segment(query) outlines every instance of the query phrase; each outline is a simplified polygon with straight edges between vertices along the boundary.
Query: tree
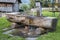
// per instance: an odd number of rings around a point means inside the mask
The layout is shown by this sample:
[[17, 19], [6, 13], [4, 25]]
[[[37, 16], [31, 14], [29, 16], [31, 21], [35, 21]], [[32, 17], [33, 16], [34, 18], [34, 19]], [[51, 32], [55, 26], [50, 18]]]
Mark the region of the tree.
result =
[[40, 1], [42, 3], [42, 7], [48, 7], [48, 6], [51, 1], [52, 0], [30, 0], [30, 7], [32, 8], [37, 7], [35, 5], [35, 1]]
[[21, 6], [21, 10], [22, 8], [25, 12], [26, 11], [30, 9], [30, 6], [26, 4], [22, 4]]
[[30, 6], [31, 8], [35, 8], [35, 0], [30, 0]]

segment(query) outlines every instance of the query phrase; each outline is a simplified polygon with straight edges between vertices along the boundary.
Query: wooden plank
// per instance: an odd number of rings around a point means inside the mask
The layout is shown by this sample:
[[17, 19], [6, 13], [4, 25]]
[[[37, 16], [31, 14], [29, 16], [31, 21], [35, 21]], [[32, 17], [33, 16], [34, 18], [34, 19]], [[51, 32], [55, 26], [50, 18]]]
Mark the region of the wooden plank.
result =
[[[54, 7], [55, 5], [60, 6], [60, 3], [54, 3]], [[53, 4], [49, 4], [50, 8], [52, 5]]]
[[12, 4], [0, 3], [0, 11], [8, 11], [6, 12], [11, 11], [12, 13]]
[[0, 11], [7, 11], [7, 12], [11, 11], [12, 13], [12, 7], [0, 7]]
[[12, 7], [12, 4], [8, 4], [0, 3], [0, 7]]

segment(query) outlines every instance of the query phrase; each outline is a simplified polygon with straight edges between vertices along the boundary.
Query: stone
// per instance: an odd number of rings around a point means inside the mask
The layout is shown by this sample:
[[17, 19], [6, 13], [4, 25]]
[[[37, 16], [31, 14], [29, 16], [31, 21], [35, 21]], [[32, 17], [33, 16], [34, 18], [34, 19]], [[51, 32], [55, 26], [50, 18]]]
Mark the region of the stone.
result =
[[24, 40], [37, 40], [37, 36], [36, 38], [31, 37], [33, 38], [29, 37]]
[[9, 29], [10, 28], [4, 28], [3, 31], [5, 31]]
[[36, 28], [35, 32], [37, 35], [41, 34], [45, 32], [45, 29], [41, 28]]
[[12, 23], [11, 28], [15, 28], [16, 27], [16, 23]]

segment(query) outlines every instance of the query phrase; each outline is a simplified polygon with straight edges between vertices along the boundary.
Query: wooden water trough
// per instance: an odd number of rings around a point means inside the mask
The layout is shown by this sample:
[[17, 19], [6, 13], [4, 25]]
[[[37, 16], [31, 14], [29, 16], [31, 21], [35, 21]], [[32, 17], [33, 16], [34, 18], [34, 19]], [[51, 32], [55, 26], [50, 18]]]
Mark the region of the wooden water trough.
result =
[[[30, 27], [29, 29], [30, 26], [34, 28], [35, 28], [35, 29], [34, 33], [39, 34], [40, 34], [44, 33], [48, 31], [52, 31], [56, 30], [57, 20], [57, 18], [55, 17], [39, 17], [33, 16], [21, 15], [8, 14], [7, 13], [7, 17], [6, 15], [8, 21], [12, 22], [12, 28], [24, 28], [23, 31], [26, 31], [27, 34], [29, 34]], [[32, 32], [31, 33], [33, 36]], [[25, 27], [23, 27], [23, 26], [24, 26]], [[37, 31], [37, 32], [36, 33], [36, 31]]]

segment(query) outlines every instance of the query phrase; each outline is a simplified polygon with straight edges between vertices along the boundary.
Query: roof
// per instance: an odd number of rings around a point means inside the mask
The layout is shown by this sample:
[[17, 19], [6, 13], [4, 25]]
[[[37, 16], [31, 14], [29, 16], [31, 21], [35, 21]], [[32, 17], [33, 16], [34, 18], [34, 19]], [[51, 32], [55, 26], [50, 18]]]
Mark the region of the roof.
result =
[[17, 1], [15, 0], [0, 0], [0, 2], [11, 3], [15, 3]]

